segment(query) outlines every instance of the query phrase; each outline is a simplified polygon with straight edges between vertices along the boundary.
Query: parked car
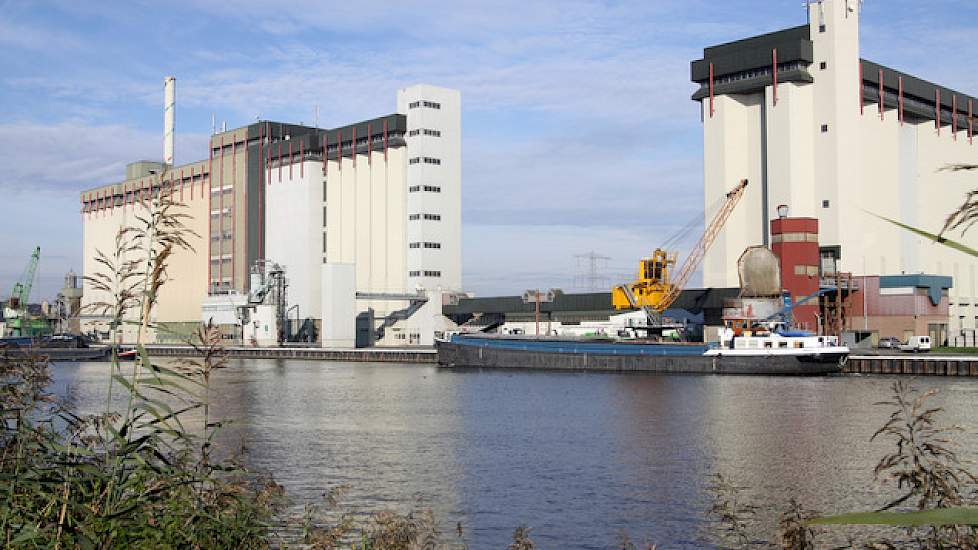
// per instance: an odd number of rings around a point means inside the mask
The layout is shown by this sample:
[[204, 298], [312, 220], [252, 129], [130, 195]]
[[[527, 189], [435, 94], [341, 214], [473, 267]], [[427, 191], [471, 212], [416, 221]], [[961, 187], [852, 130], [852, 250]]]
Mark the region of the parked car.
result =
[[877, 345], [878, 349], [896, 349], [900, 347], [902, 343], [898, 338], [890, 336], [892, 337], [884, 337], [880, 339]]
[[931, 348], [931, 341], [929, 336], [911, 336], [905, 344], [900, 345], [899, 349], [904, 352], [928, 352]]

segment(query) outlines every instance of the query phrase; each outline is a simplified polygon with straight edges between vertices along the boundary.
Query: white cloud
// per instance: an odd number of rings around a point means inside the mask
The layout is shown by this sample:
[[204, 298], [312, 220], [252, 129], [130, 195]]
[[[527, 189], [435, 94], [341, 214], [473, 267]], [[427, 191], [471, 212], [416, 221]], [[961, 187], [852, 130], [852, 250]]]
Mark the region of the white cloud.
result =
[[[77, 198], [82, 189], [124, 180], [126, 164], [135, 160], [161, 158], [162, 135], [118, 125], [93, 126], [78, 122], [66, 122], [50, 125], [24, 122], [0, 124], [0, 164], [6, 168], [0, 176], [0, 191], [31, 189], [57, 189]], [[178, 162], [195, 160], [206, 151], [206, 136], [184, 133], [177, 136]]]

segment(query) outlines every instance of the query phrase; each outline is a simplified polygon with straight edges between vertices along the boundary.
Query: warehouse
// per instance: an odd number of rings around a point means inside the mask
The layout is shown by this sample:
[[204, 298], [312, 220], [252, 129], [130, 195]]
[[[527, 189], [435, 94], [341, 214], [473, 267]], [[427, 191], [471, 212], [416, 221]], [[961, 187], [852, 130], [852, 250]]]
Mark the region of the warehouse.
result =
[[701, 104], [704, 140], [704, 203], [708, 209], [742, 177], [754, 182], [704, 260], [704, 286], [724, 287], [737, 285], [736, 259], [747, 246], [771, 243], [771, 225], [779, 206], [789, 207], [793, 217], [816, 219], [819, 225], [821, 265], [809, 266], [821, 276], [824, 264], [856, 276], [920, 274], [951, 277], [949, 318], [941, 328], [950, 344], [963, 343], [965, 334], [973, 334], [978, 318], [975, 259], [918, 237], [876, 217], [882, 216], [938, 232], [945, 219], [977, 184], [974, 174], [944, 170], [949, 164], [978, 163], [978, 145], [974, 144], [976, 98], [859, 57], [861, 3], [856, 0], [824, 0], [807, 2], [808, 24], [705, 49], [703, 58], [692, 62], [691, 79], [699, 86], [692, 98]]
[[[266, 270], [283, 280], [282, 292], [274, 293], [281, 330], [265, 330], [277, 340], [296, 338], [336, 346], [353, 346], [355, 316], [362, 313], [375, 320], [366, 341], [384, 344], [430, 344], [436, 329], [451, 328], [441, 316], [428, 314], [423, 321], [405, 314], [442, 302], [442, 295], [461, 291], [461, 145], [460, 100], [459, 91], [420, 84], [397, 91], [397, 113], [331, 129], [264, 121], [212, 134], [207, 159], [179, 166], [143, 161], [129, 164], [125, 181], [82, 192], [84, 274], [94, 273], [96, 250], [111, 251], [118, 228], [133, 223], [147, 209], [145, 200], [164, 189], [186, 206], [195, 252], [178, 252], [169, 261], [170, 282], [162, 290], [154, 321], [161, 329], [151, 337], [160, 342], [179, 340], [201, 321], [213, 318], [223, 326], [228, 339], [248, 343], [246, 314], [263, 300]], [[83, 317], [83, 332], [105, 332], [105, 316], [90, 312]], [[87, 305], [106, 298], [87, 288], [83, 298]], [[323, 323], [324, 311], [350, 316]], [[123, 329], [122, 340], [131, 341], [135, 334]]]

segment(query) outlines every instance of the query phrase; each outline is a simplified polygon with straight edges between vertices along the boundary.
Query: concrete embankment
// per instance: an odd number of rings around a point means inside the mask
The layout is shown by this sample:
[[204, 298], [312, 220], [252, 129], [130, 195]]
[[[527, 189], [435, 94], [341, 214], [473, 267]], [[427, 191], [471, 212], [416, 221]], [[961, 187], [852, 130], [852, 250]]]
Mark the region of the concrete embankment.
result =
[[901, 355], [851, 355], [842, 372], [849, 374], [883, 374], [906, 375], [935, 376], [963, 376], [978, 377], [978, 356], [970, 355], [948, 355], [905, 354]]
[[[308, 347], [257, 348], [253, 347], [231, 347], [226, 349], [229, 358], [294, 359], [333, 361], [413, 363], [418, 364], [433, 364], [437, 362], [437, 355], [434, 349], [327, 349]], [[202, 355], [191, 346], [154, 346], [147, 346], [148, 353], [152, 356], [193, 357]]]

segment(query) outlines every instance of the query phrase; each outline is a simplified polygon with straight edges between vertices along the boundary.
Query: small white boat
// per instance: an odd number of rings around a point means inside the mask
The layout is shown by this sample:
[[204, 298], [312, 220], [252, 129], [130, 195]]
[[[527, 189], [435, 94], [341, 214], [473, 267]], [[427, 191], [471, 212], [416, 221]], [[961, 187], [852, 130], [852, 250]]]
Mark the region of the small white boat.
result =
[[840, 344], [837, 336], [815, 335], [802, 331], [791, 330], [783, 323], [772, 323], [766, 330], [735, 335], [732, 330], [721, 331], [719, 346], [706, 351], [704, 355], [712, 357], [762, 358], [789, 357], [804, 362], [831, 363], [844, 364], [850, 352], [848, 347]]

